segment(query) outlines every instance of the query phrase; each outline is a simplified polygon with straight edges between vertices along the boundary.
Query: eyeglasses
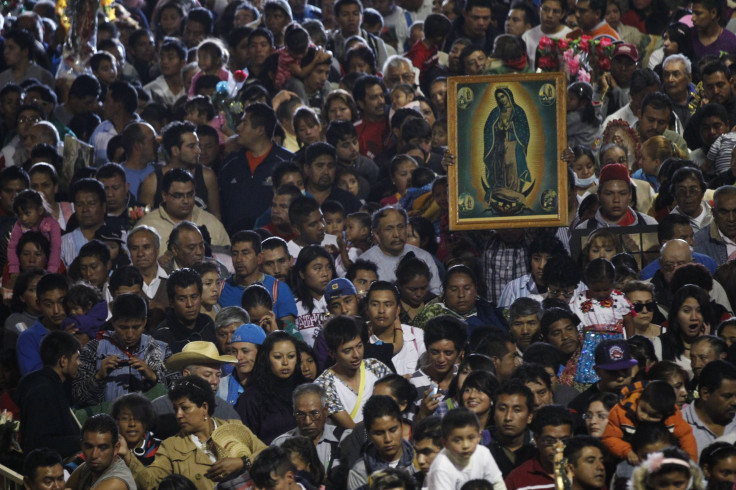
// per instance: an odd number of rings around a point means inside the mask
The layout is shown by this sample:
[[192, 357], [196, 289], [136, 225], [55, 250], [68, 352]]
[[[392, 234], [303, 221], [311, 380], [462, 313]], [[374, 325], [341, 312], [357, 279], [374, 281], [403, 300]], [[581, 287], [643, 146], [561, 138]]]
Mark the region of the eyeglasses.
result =
[[402, 83], [412, 84], [415, 79], [413, 72], [404, 73], [390, 77], [388, 80], [391, 83], [404, 82]]
[[566, 445], [568, 441], [572, 438], [570, 437], [557, 438], [546, 436], [548, 437], [542, 437], [539, 441], [540, 445], [547, 447], [552, 447], [560, 441], [563, 445]]
[[636, 313], [640, 313], [646, 308], [649, 312], [653, 312], [657, 305], [656, 301], [649, 301], [651, 302], [639, 303], [635, 303], [633, 304], [633, 308]]
[[308, 417], [314, 421], [318, 420], [322, 418], [322, 412], [317, 410], [307, 412], [295, 412], [294, 415], [295, 418], [300, 421], [305, 421]]
[[18, 124], [32, 123], [36, 123], [41, 121], [42, 120], [40, 117], [36, 116], [30, 116], [26, 117], [21, 117], [17, 120]]
[[574, 288], [569, 290], [561, 289], [549, 289], [548, 292], [548, 296], [553, 297], [565, 297], [569, 298], [573, 296], [575, 292]]
[[177, 200], [181, 200], [185, 198], [192, 199], [195, 197], [195, 193], [196, 192], [193, 191], [185, 193], [178, 192], [174, 193], [170, 193], [169, 196], [173, 199]]
[[661, 265], [661, 269], [665, 272], [671, 272], [675, 270], [677, 268], [683, 265], [685, 265], [691, 263], [691, 261], [680, 261], [676, 262], [663, 262]]

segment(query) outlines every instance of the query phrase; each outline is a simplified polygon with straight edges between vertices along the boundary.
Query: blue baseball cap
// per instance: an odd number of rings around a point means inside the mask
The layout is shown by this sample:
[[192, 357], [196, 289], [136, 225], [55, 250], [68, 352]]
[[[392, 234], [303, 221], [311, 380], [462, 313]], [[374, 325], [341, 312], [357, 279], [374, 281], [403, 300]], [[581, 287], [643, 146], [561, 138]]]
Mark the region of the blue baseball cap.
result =
[[326, 287], [324, 293], [326, 303], [329, 303], [332, 299], [344, 296], [353, 295], [357, 295], [357, 291], [352, 282], [344, 278], [338, 278], [330, 281]]
[[232, 335], [231, 343], [242, 342], [246, 342], [258, 345], [262, 345], [266, 338], [266, 333], [260, 326], [250, 323], [240, 325]]

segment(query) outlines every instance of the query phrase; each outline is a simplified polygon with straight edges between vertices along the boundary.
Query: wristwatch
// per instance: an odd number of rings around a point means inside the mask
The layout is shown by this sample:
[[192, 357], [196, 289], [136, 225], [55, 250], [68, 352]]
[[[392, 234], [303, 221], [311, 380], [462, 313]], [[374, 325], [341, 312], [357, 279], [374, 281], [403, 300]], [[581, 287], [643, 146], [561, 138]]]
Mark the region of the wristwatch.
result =
[[252, 465], [251, 461], [248, 456], [244, 456], [241, 458], [243, 465], [243, 471], [249, 471]]

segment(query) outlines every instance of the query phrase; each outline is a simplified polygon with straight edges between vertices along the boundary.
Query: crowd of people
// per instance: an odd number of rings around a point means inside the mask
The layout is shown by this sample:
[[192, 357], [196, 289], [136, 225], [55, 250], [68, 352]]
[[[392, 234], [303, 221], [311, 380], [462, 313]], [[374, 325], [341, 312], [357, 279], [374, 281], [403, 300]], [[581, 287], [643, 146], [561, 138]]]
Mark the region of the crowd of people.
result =
[[[0, 251], [3, 327], [0, 345], [0, 464], [20, 474], [26, 489], [461, 489], [466, 490], [731, 489], [736, 481], [736, 212], [736, 77], [736, 9], [718, 0], [447, 0], [197, 1], [178, 0], [102, 2], [93, 38], [83, 15], [63, 17], [50, 0], [3, 3], [0, 72]], [[560, 156], [568, 222], [558, 228], [451, 229], [448, 171], [457, 162], [447, 143], [466, 136], [449, 134], [448, 98], [448, 76], [524, 74], [548, 68], [540, 48], [566, 40], [610, 44], [585, 77], [568, 67], [566, 148]], [[516, 117], [513, 91], [498, 87], [491, 152], [504, 166], [521, 154], [526, 175], [490, 170], [477, 185], [479, 195], [526, 180], [536, 164], [523, 148], [542, 133]], [[67, 51], [91, 42], [95, 49], [81, 73]]]

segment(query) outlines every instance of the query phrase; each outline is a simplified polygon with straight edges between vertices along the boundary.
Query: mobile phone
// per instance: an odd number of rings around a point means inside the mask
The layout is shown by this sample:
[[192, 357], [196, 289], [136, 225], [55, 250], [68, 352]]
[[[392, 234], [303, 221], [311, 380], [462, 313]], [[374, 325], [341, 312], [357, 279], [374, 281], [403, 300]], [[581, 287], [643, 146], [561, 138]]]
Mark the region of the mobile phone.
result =
[[433, 396], [438, 394], [439, 390], [439, 387], [437, 383], [433, 382], [431, 382], [430, 385], [429, 396]]
[[118, 363], [118, 367], [125, 366], [129, 366], [130, 364], [130, 359], [124, 358], [120, 358]]

